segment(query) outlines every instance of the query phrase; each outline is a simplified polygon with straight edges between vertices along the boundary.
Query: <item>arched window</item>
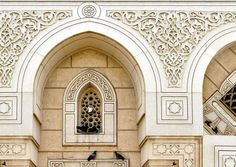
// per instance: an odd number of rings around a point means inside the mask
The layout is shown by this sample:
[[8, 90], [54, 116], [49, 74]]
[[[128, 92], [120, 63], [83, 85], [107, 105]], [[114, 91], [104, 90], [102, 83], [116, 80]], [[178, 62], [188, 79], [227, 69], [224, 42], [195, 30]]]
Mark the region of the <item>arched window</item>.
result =
[[92, 134], [101, 133], [103, 128], [102, 121], [103, 110], [102, 103], [102, 97], [97, 89], [90, 84], [91, 85], [86, 86], [81, 92], [78, 98], [78, 114], [77, 132], [80, 133], [85, 133]]
[[110, 82], [101, 74], [93, 70], [89, 69], [82, 72], [73, 79], [68, 85], [66, 89], [64, 94], [63, 107], [63, 144], [66, 145], [116, 145], [116, 97], [115, 92]]

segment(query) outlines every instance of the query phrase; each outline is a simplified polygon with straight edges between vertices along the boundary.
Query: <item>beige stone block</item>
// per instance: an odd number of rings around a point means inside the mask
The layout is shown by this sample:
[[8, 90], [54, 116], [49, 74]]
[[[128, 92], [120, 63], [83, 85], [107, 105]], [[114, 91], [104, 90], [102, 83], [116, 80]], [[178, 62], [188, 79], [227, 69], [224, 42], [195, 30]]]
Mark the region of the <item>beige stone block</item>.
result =
[[56, 109], [60, 108], [60, 109], [62, 108], [63, 96], [65, 90], [63, 89], [44, 89], [43, 102], [43, 108], [58, 108]]
[[73, 152], [80, 151], [84, 152], [88, 151], [89, 153], [90, 147], [91, 146], [82, 146], [74, 145], [76, 146], [71, 145], [73, 146], [63, 146], [62, 149], [63, 152], [71, 152], [69, 151]]
[[214, 60], [212, 60], [207, 69], [206, 74], [214, 83], [216, 86], [217, 84], [218, 89], [220, 87], [222, 83], [228, 75], [227, 71], [218, 63]]
[[68, 58], [67, 58], [60, 63], [57, 67], [60, 68], [71, 67], [71, 59], [73, 58], [70, 57]]
[[136, 117], [137, 111], [135, 110], [118, 110], [118, 129], [133, 129], [133, 130], [137, 129], [136, 121]]
[[39, 151], [61, 151], [62, 149], [62, 131], [41, 131], [41, 143]]
[[122, 108], [131, 109], [129, 108], [135, 109], [136, 105], [136, 100], [135, 96], [134, 89], [116, 89], [118, 105], [118, 109], [121, 108]]
[[39, 167], [48, 167], [48, 160], [58, 159], [62, 159], [62, 152], [58, 152], [58, 151], [56, 152], [39, 152]]
[[[93, 148], [95, 149], [91, 149], [86, 151], [80, 152], [82, 151], [74, 152], [63, 152], [63, 158], [66, 159], [71, 159], [86, 160], [89, 155], [95, 150], [97, 151], [97, 153], [96, 160], [105, 159], [110, 159], [115, 158], [114, 155], [113, 149], [112, 151], [107, 150], [106, 152], [99, 150], [99, 148]], [[116, 150], [115, 148], [114, 150]]]
[[91, 50], [85, 50], [87, 51], [80, 52], [72, 56], [72, 67], [107, 67], [107, 56], [95, 51]]
[[43, 120], [41, 128], [42, 130], [49, 129], [47, 130], [52, 129], [62, 130], [62, 110], [44, 110], [43, 113]]
[[108, 67], [121, 67], [121, 65], [114, 59], [110, 57], [108, 57]]
[[86, 70], [83, 68], [58, 68], [54, 70], [50, 75], [47, 82], [46, 87], [66, 87], [72, 79], [76, 77], [81, 71]]
[[230, 49], [226, 49], [225, 51], [218, 55], [217, 55], [215, 59], [230, 73], [234, 71], [236, 67], [236, 63], [235, 65], [236, 60], [236, 56]]
[[139, 151], [137, 132], [138, 131], [118, 131], [118, 149], [121, 151]]
[[127, 152], [123, 153], [123, 152], [121, 153], [125, 156], [124, 157], [129, 159], [130, 161], [129, 160], [130, 164], [130, 167], [141, 167], [140, 156], [140, 152], [138, 151], [136, 152]]
[[204, 99], [208, 100], [207, 99], [218, 89], [207, 77], [204, 78], [203, 91], [203, 95]]
[[133, 87], [133, 85], [129, 75], [128, 74], [124, 69], [120, 68], [95, 68], [95, 70], [101, 73], [111, 82], [114, 87]]

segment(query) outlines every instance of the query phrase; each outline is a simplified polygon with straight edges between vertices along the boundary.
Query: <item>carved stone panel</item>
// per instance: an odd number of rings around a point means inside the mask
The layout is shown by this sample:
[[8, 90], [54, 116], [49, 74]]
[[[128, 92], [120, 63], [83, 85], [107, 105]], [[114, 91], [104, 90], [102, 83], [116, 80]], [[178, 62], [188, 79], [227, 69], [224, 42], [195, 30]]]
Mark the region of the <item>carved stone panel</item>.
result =
[[162, 61], [166, 76], [168, 81], [169, 87], [181, 87], [181, 83], [183, 76], [185, 65], [190, 55], [196, 46], [205, 35], [206, 33], [223, 24], [232, 23], [236, 21], [236, 13], [232, 12], [222, 12], [188, 11], [140, 11], [124, 11], [107, 11], [107, 16], [119, 21], [131, 27], [140, 33], [155, 50], [161, 61]]
[[235, 167], [236, 165], [236, 147], [232, 146], [215, 146], [215, 167]]
[[129, 167], [129, 161], [127, 160], [121, 161], [123, 160], [102, 159], [104, 160], [91, 160], [93, 161], [82, 160], [74, 159], [76, 160], [70, 159], [72, 160], [49, 160], [48, 163], [48, 167], [69, 167], [73, 166], [80, 167]]
[[3, 94], [3, 92], [1, 97], [0, 95], [0, 124], [20, 124], [22, 121], [21, 104], [20, 96], [17, 94]]
[[44, 29], [60, 20], [70, 17], [72, 15], [71, 11], [52, 11], [54, 10], [46, 11], [41, 11], [37, 10], [35, 11], [31, 10], [23, 11], [17, 10], [19, 11], [0, 11], [0, 69], [0, 87], [11, 87], [11, 80], [16, 63], [18, 61], [19, 57], [23, 52], [25, 47]]

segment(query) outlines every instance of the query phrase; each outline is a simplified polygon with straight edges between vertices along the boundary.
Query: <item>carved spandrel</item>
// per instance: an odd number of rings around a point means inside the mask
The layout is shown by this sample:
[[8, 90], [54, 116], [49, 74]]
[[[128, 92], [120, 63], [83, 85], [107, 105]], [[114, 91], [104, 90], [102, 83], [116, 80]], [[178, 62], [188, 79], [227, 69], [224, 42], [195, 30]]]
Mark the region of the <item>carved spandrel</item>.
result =
[[0, 88], [7, 87], [11, 87], [11, 81], [16, 62], [18, 61], [19, 57], [23, 52], [25, 48], [41, 31], [45, 29], [49, 26], [59, 21], [69, 17], [72, 15], [71, 11], [0, 11]]
[[108, 11], [107, 16], [124, 23], [140, 33], [155, 50], [157, 54], [162, 62], [168, 82], [168, 87], [181, 87], [181, 84], [183, 76], [185, 65], [189, 57], [193, 50], [200, 41], [206, 34], [206, 33], [219, 26], [224, 24], [231, 23], [236, 21], [236, 13], [232, 12], [221, 12], [185, 11], [119, 11]]

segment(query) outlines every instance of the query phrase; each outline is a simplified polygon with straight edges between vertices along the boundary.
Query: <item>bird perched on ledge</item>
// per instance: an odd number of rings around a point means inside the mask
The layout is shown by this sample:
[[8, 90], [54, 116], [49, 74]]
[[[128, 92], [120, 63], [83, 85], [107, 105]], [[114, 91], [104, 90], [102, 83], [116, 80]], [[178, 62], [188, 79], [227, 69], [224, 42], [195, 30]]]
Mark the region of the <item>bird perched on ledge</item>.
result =
[[176, 165], [177, 165], [175, 161], [174, 161], [172, 165], [172, 167], [176, 167]]
[[96, 152], [95, 150], [92, 154], [91, 153], [87, 159], [88, 161], [93, 160], [96, 158]]
[[125, 160], [125, 158], [120, 154], [116, 151], [114, 151], [115, 155], [117, 160]]

